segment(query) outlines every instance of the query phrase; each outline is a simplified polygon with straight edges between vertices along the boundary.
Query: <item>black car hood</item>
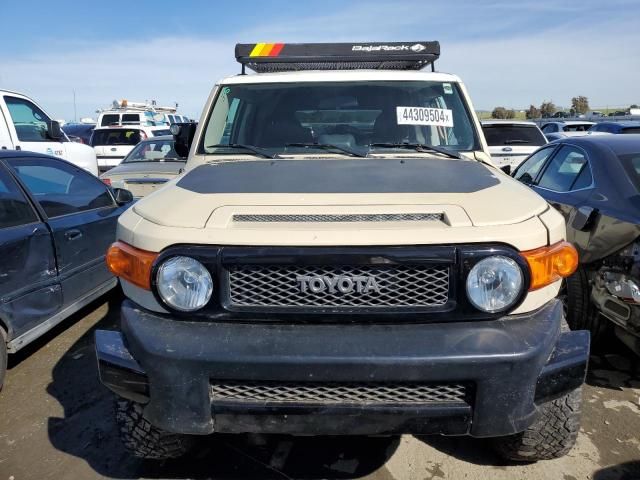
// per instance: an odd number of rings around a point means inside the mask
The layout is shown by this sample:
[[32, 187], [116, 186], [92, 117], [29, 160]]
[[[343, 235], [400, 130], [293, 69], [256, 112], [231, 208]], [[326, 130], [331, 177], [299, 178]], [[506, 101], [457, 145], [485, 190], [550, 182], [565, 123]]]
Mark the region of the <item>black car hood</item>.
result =
[[481, 163], [469, 160], [417, 159], [360, 159], [356, 160], [287, 160], [230, 162], [201, 165], [190, 172], [177, 183], [179, 187], [201, 194], [224, 193], [470, 193], [492, 187], [500, 183], [492, 171]]

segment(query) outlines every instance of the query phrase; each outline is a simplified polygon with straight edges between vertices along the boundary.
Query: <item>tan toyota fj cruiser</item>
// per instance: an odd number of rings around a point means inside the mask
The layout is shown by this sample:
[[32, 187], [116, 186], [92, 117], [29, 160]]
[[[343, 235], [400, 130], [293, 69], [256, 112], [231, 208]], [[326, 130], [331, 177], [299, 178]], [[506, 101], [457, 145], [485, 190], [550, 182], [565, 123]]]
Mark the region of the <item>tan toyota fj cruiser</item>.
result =
[[[126, 298], [121, 309], [121, 331], [96, 331], [96, 346], [102, 382], [118, 395], [116, 417], [125, 445], [138, 457], [164, 458], [182, 455], [197, 436], [220, 432], [282, 433], [299, 435], [435, 434], [492, 437], [499, 452], [509, 459], [530, 461], [558, 457], [572, 448], [579, 428], [580, 394], [588, 357], [589, 333], [564, 329], [562, 304], [556, 299], [562, 279], [576, 270], [577, 253], [565, 240], [564, 219], [539, 196], [491, 165], [485, 140], [465, 88], [458, 76], [433, 72], [440, 50], [438, 42], [401, 43], [236, 45], [236, 55], [243, 72], [215, 85], [197, 127], [185, 124], [174, 129], [178, 149], [190, 150], [186, 173], [137, 203], [120, 217], [117, 239], [107, 254], [108, 266], [120, 279]], [[245, 66], [258, 73], [245, 75]]]

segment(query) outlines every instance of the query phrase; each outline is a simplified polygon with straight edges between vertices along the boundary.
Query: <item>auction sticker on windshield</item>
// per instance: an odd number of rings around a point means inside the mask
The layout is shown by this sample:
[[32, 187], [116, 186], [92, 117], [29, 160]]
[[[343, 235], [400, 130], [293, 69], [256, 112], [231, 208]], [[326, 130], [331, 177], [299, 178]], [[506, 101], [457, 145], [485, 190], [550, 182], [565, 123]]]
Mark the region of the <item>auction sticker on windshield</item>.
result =
[[396, 107], [397, 117], [397, 124], [414, 125], [432, 125], [448, 127], [453, 127], [453, 121], [452, 110], [448, 109], [443, 109], [423, 107], [399, 106]]

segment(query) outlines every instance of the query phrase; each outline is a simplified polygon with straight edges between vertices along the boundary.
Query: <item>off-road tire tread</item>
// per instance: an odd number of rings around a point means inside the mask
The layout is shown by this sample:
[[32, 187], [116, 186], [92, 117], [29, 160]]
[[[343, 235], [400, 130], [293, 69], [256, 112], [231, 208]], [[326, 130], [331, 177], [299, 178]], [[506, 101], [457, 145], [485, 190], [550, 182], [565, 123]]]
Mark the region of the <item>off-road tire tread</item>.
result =
[[6, 343], [3, 336], [0, 331], [0, 392], [3, 386], [7, 368], [7, 360], [8, 362], [7, 353], [7, 348]]
[[561, 457], [568, 453], [575, 444], [580, 427], [581, 404], [582, 400], [581, 387], [566, 395], [540, 405], [540, 414], [536, 422], [523, 432], [513, 435], [494, 439], [494, 446], [499, 454], [507, 460], [522, 462], [532, 462], [540, 460], [548, 460]]
[[592, 345], [596, 345], [602, 341], [606, 336], [607, 332], [607, 322], [602, 320], [597, 312], [591, 304], [590, 294], [591, 290], [585, 268], [581, 266], [577, 269], [575, 273], [566, 279], [567, 297], [568, 306], [567, 321], [572, 330], [576, 330], [585, 329], [590, 331]]
[[154, 426], [143, 417], [143, 406], [135, 402], [119, 398], [115, 404], [116, 422], [118, 426], [121, 439], [127, 449], [136, 457], [155, 460], [161, 460], [182, 457], [191, 447], [194, 440], [189, 436], [164, 431]]

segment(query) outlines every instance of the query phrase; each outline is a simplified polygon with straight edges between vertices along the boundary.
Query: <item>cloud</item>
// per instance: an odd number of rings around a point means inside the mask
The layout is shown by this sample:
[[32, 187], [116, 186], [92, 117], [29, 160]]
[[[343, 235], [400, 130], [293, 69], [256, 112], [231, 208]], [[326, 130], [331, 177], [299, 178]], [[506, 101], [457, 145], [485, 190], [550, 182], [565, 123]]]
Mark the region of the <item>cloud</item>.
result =
[[342, 4], [339, 8], [318, 9], [317, 5], [304, 4], [305, 11], [294, 18], [282, 14], [245, 26], [231, 34], [197, 34], [111, 41], [107, 43], [82, 41], [66, 38], [18, 56], [5, 49], [0, 55], [0, 87], [14, 89], [31, 95], [56, 118], [73, 119], [73, 89], [77, 97], [78, 116], [93, 115], [96, 109], [107, 107], [113, 99], [127, 98], [135, 101], [156, 99], [160, 105], [179, 102], [182, 113], [197, 118], [215, 80], [240, 71], [232, 53], [235, 42], [286, 41], [441, 40], [443, 53], [437, 69], [459, 74], [467, 85], [477, 108], [490, 109], [497, 105], [520, 107], [550, 99], [561, 105], [568, 105], [573, 95], [584, 94], [597, 106], [621, 106], [639, 102], [636, 81], [640, 73], [640, 56], [637, 52], [640, 34], [634, 22], [638, 7], [628, 0], [612, 0], [606, 3], [584, 0], [579, 5], [540, 0], [474, 2], [463, 0], [452, 8], [449, 1], [412, 2], [362, 2]]
[[233, 43], [206, 39], [166, 37], [143, 42], [115, 42], [107, 44], [85, 45], [69, 52], [55, 47], [56, 55], [37, 54], [17, 59], [1, 59], [0, 84], [4, 88], [16, 90], [29, 94], [41, 104], [53, 117], [73, 119], [73, 89], [76, 91], [78, 116], [95, 116], [95, 109], [108, 107], [114, 99], [126, 98], [133, 101], [140, 101], [156, 99], [160, 105], [178, 102], [183, 113], [198, 118], [201, 110], [212, 87], [219, 78], [240, 71], [233, 57]]
[[531, 103], [539, 105], [543, 100], [552, 100], [559, 105], [569, 106], [572, 96], [583, 95], [589, 97], [591, 106], [604, 107], [626, 106], [640, 101], [640, 94], [637, 88], [637, 79], [640, 75], [640, 58], [637, 47], [640, 37], [633, 21], [602, 22], [568, 31], [563, 27], [547, 30], [534, 35], [514, 37], [507, 41], [491, 40], [453, 42], [448, 45], [444, 45], [440, 69], [458, 73], [468, 86], [477, 108], [489, 109], [499, 105], [510, 107], [526, 107]]

